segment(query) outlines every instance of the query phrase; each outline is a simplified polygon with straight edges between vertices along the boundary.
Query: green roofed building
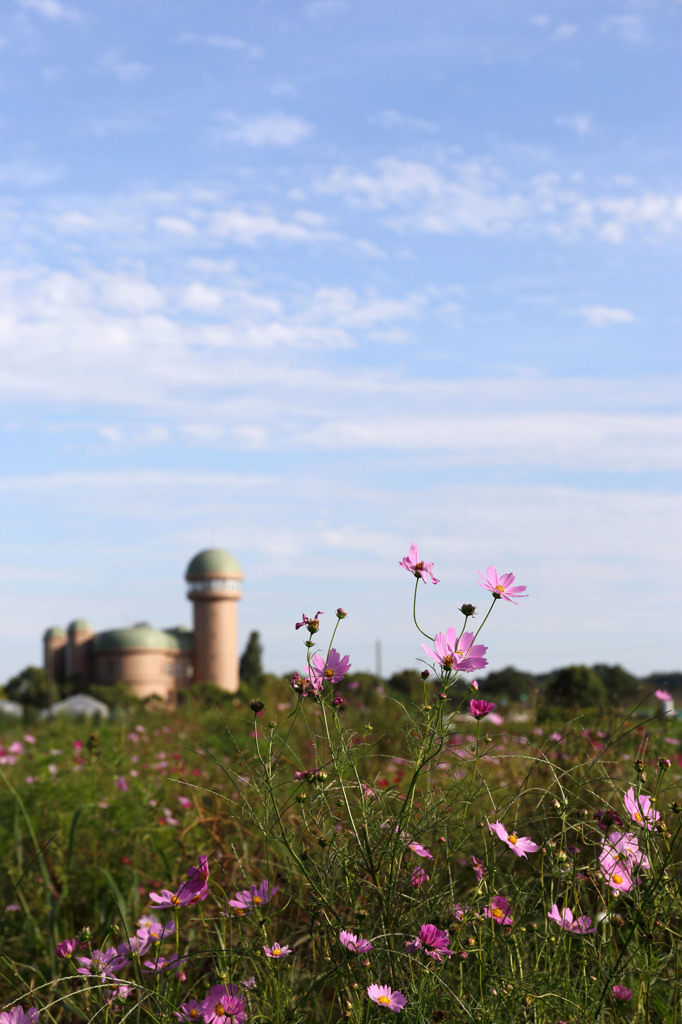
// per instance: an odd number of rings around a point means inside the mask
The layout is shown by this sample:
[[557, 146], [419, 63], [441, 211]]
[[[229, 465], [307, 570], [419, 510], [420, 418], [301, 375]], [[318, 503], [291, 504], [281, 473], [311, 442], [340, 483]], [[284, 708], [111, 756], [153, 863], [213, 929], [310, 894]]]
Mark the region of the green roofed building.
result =
[[133, 694], [143, 700], [154, 695], [173, 703], [179, 689], [188, 687], [197, 682], [210, 682], [230, 693], [239, 689], [237, 619], [237, 601], [241, 596], [242, 571], [238, 560], [229, 552], [219, 549], [208, 549], [197, 554], [189, 563], [185, 576], [188, 586], [188, 597], [193, 603], [194, 630], [180, 626], [157, 630], [146, 623], [138, 623], [129, 628], [111, 629], [96, 634], [86, 619], [76, 619], [65, 629], [56, 625], [44, 633], [44, 665], [49, 676], [59, 682], [76, 679], [81, 686], [127, 683]]

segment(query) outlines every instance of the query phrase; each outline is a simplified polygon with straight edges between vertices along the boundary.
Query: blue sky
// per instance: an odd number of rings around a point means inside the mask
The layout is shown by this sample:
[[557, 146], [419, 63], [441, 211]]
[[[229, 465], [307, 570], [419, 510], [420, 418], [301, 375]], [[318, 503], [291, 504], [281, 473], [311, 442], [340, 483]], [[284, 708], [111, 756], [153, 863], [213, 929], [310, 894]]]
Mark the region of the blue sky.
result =
[[192, 554], [207, 546], [226, 546], [245, 567], [240, 636], [260, 629], [269, 671], [301, 667], [300, 635], [291, 628], [302, 611], [349, 609], [338, 645], [358, 669], [373, 668], [375, 641], [381, 640], [384, 671], [417, 664], [420, 640], [410, 624], [411, 582], [397, 564], [414, 539], [443, 581], [420, 594], [427, 632], [458, 625], [457, 606], [483, 598], [475, 572], [492, 563], [528, 585], [531, 597], [520, 606], [497, 608], [485, 635], [492, 669], [511, 663], [534, 672], [573, 662], [618, 662], [637, 673], [680, 668], [680, 240], [682, 229], [679, 117], [680, 3], [666, 0], [571, 3], [314, 0], [218, 4], [213, 0], [6, 0], [0, 11], [0, 680], [39, 660], [41, 631], [85, 615], [98, 630], [146, 619], [161, 627], [191, 620], [181, 577]]

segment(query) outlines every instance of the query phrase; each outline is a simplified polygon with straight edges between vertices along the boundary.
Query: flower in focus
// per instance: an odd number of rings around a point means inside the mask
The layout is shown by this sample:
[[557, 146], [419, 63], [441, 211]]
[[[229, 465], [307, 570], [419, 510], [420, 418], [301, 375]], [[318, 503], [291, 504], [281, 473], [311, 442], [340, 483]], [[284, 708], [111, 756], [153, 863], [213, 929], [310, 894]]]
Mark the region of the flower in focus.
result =
[[337, 618], [340, 619], [347, 617], [347, 611], [341, 607], [339, 607], [336, 611]]
[[499, 576], [496, 569], [492, 566], [489, 566], [485, 577], [478, 571], [482, 581], [478, 584], [492, 593], [494, 598], [498, 599], [502, 598], [516, 604], [515, 597], [523, 597], [528, 595], [524, 593], [526, 586], [511, 586], [514, 583], [515, 577], [513, 573], [505, 573]]
[[429, 881], [430, 876], [428, 874], [423, 868], [419, 867], [414, 870], [410, 878], [410, 883], [413, 887], [420, 888], [425, 882]]
[[201, 1004], [196, 1000], [190, 1000], [180, 1005], [179, 1010], [174, 1013], [177, 1019], [183, 1022], [201, 1021], [203, 1016]]
[[433, 859], [433, 856], [427, 848], [415, 841], [408, 842], [408, 847], [412, 852], [421, 857], [427, 859]]
[[652, 809], [650, 796], [641, 794], [636, 797], [632, 785], [624, 796], [624, 804], [627, 811], [636, 822], [649, 830], [653, 829], [654, 823], [660, 819], [660, 815], [658, 811]]
[[350, 667], [350, 660], [348, 655], [342, 658], [336, 650], [332, 647], [326, 660], [319, 653], [314, 656], [312, 660], [312, 670], [314, 679], [320, 683], [329, 682], [333, 684], [340, 682], [346, 675]]
[[548, 913], [548, 917], [556, 923], [563, 929], [574, 934], [586, 934], [596, 931], [595, 927], [591, 927], [592, 923], [591, 917], [581, 916], [575, 918], [572, 912], [568, 907], [560, 911], [556, 902]]
[[413, 543], [410, 548], [408, 554], [398, 565], [404, 568], [416, 577], [427, 583], [427, 576], [430, 576], [433, 583], [436, 584], [440, 581], [433, 576], [433, 563], [419, 560], [417, 544]]
[[612, 988], [612, 993], [615, 999], [624, 1002], [628, 1002], [632, 997], [632, 991], [624, 986], [620, 985], [614, 985]]
[[365, 939], [359, 938], [356, 934], [343, 930], [339, 934], [339, 939], [342, 945], [351, 952], [356, 953], [367, 953], [373, 949], [372, 943]]
[[405, 1007], [407, 1000], [405, 996], [399, 991], [392, 991], [390, 987], [373, 984], [368, 986], [366, 991], [369, 998], [378, 1005], [395, 1012], [399, 1012]]
[[31, 1007], [24, 1011], [22, 1006], [17, 1006], [7, 1011], [0, 1013], [0, 1024], [36, 1024], [39, 1014], [37, 1008]]
[[63, 940], [56, 945], [55, 950], [56, 955], [61, 958], [70, 958], [78, 946], [78, 940], [74, 938], [71, 939]]
[[230, 906], [243, 913], [251, 913], [255, 907], [267, 904], [278, 890], [279, 886], [275, 886], [270, 890], [268, 880], [264, 880], [258, 885], [252, 885], [249, 889], [238, 892], [235, 897], [229, 901]]
[[[504, 842], [508, 845], [517, 856], [526, 858], [528, 853], [535, 853], [540, 847], [528, 837], [518, 837], [515, 832], [509, 833], [505, 827], [500, 821], [495, 823], [489, 823], [489, 828], [493, 832]], [[471, 702], [474, 703], [483, 703], [481, 702]]]
[[484, 915], [488, 918], [490, 918], [500, 925], [511, 925], [513, 922], [513, 909], [511, 903], [506, 897], [500, 896], [495, 896], [490, 902], [488, 906], [484, 908]]
[[454, 627], [449, 627], [445, 633], [437, 633], [434, 638], [435, 651], [425, 644], [420, 645], [433, 660], [438, 662], [446, 671], [465, 672], [475, 671], [486, 666], [488, 662], [484, 656], [487, 650], [486, 645], [474, 645], [475, 634], [466, 631], [459, 638]]
[[469, 713], [475, 718], [479, 720], [485, 717], [493, 711], [496, 706], [495, 703], [480, 699], [472, 699], [469, 703]]
[[405, 943], [407, 951], [411, 953], [422, 951], [429, 957], [439, 962], [452, 955], [448, 947], [449, 939], [449, 931], [438, 929], [434, 924], [426, 924], [421, 926], [419, 936], [410, 942]]
[[288, 956], [292, 951], [288, 945], [282, 946], [275, 942], [272, 947], [262, 946], [267, 958], [279, 958]]
[[295, 624], [296, 630], [304, 626], [307, 628], [308, 632], [312, 635], [319, 630], [319, 616], [324, 613], [322, 611], [318, 611], [313, 617], [308, 617], [302, 613], [302, 621]]
[[216, 1020], [221, 1024], [241, 1024], [248, 1019], [244, 1011], [244, 1003], [238, 992], [237, 987], [233, 985], [214, 985], [210, 990], [201, 1005], [204, 1021], [209, 1024]]

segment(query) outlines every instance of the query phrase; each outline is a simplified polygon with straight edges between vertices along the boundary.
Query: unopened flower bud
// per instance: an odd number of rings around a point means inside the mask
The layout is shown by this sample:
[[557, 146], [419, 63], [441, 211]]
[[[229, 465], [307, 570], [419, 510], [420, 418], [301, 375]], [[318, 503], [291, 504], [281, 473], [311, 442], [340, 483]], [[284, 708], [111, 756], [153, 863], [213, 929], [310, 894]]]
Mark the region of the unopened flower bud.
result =
[[470, 692], [477, 692], [479, 689], [479, 685], [477, 681], [473, 680], [468, 683], [468, 688]]
[[464, 603], [459, 609], [462, 614], [467, 618], [475, 616], [476, 606], [470, 603]]
[[439, 700], [444, 701], [447, 699], [447, 694], [443, 692], [437, 695]]
[[670, 804], [673, 813], [679, 814], [682, 810], [682, 805], [678, 801], [674, 801]]
[[332, 702], [334, 707], [343, 707], [345, 703], [344, 698], [339, 696], [334, 697]]
[[249, 705], [252, 711], [256, 714], [260, 713], [264, 709], [265, 705], [261, 699], [257, 698], [253, 698], [250, 702]]
[[420, 674], [421, 678], [424, 680], [428, 679], [430, 672], [428, 669], [424, 669]]
[[342, 619], [346, 617], [347, 613], [343, 608], [339, 607], [336, 611], [336, 614], [338, 619]]
[[310, 640], [306, 640], [304, 645], [310, 648], [315, 646], [314, 642]]
[[634, 767], [636, 772], [641, 773], [644, 769], [644, 762], [640, 759], [636, 759], [634, 763]]
[[661, 757], [658, 761], [659, 770], [663, 771], [669, 769], [671, 766], [671, 761], [669, 758]]

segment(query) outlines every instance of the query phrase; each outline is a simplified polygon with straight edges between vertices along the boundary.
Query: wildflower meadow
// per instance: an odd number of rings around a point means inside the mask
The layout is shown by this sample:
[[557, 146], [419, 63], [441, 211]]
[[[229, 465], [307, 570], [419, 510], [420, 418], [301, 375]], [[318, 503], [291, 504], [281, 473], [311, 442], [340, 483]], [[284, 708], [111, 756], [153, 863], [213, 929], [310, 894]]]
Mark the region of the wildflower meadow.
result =
[[92, 1021], [296, 1024], [346, 1021], [465, 1022], [551, 1024], [646, 1021], [682, 1024], [680, 934], [680, 726], [660, 715], [599, 718], [567, 712], [559, 724], [505, 719], [475, 677], [485, 669], [498, 615], [519, 616], [529, 630], [533, 600], [512, 573], [489, 568], [466, 586], [483, 597], [480, 608], [463, 602], [453, 623], [431, 630], [418, 611], [419, 594], [441, 582], [414, 543], [395, 571], [414, 612], [415, 658], [425, 665], [418, 700], [355, 681], [343, 638], [353, 610], [316, 611], [291, 624], [301, 638], [301, 669], [286, 682], [214, 705], [189, 698], [176, 712], [134, 710], [105, 723], [60, 720], [33, 726], [8, 725], [0, 755], [0, 933], [0, 1024]]

